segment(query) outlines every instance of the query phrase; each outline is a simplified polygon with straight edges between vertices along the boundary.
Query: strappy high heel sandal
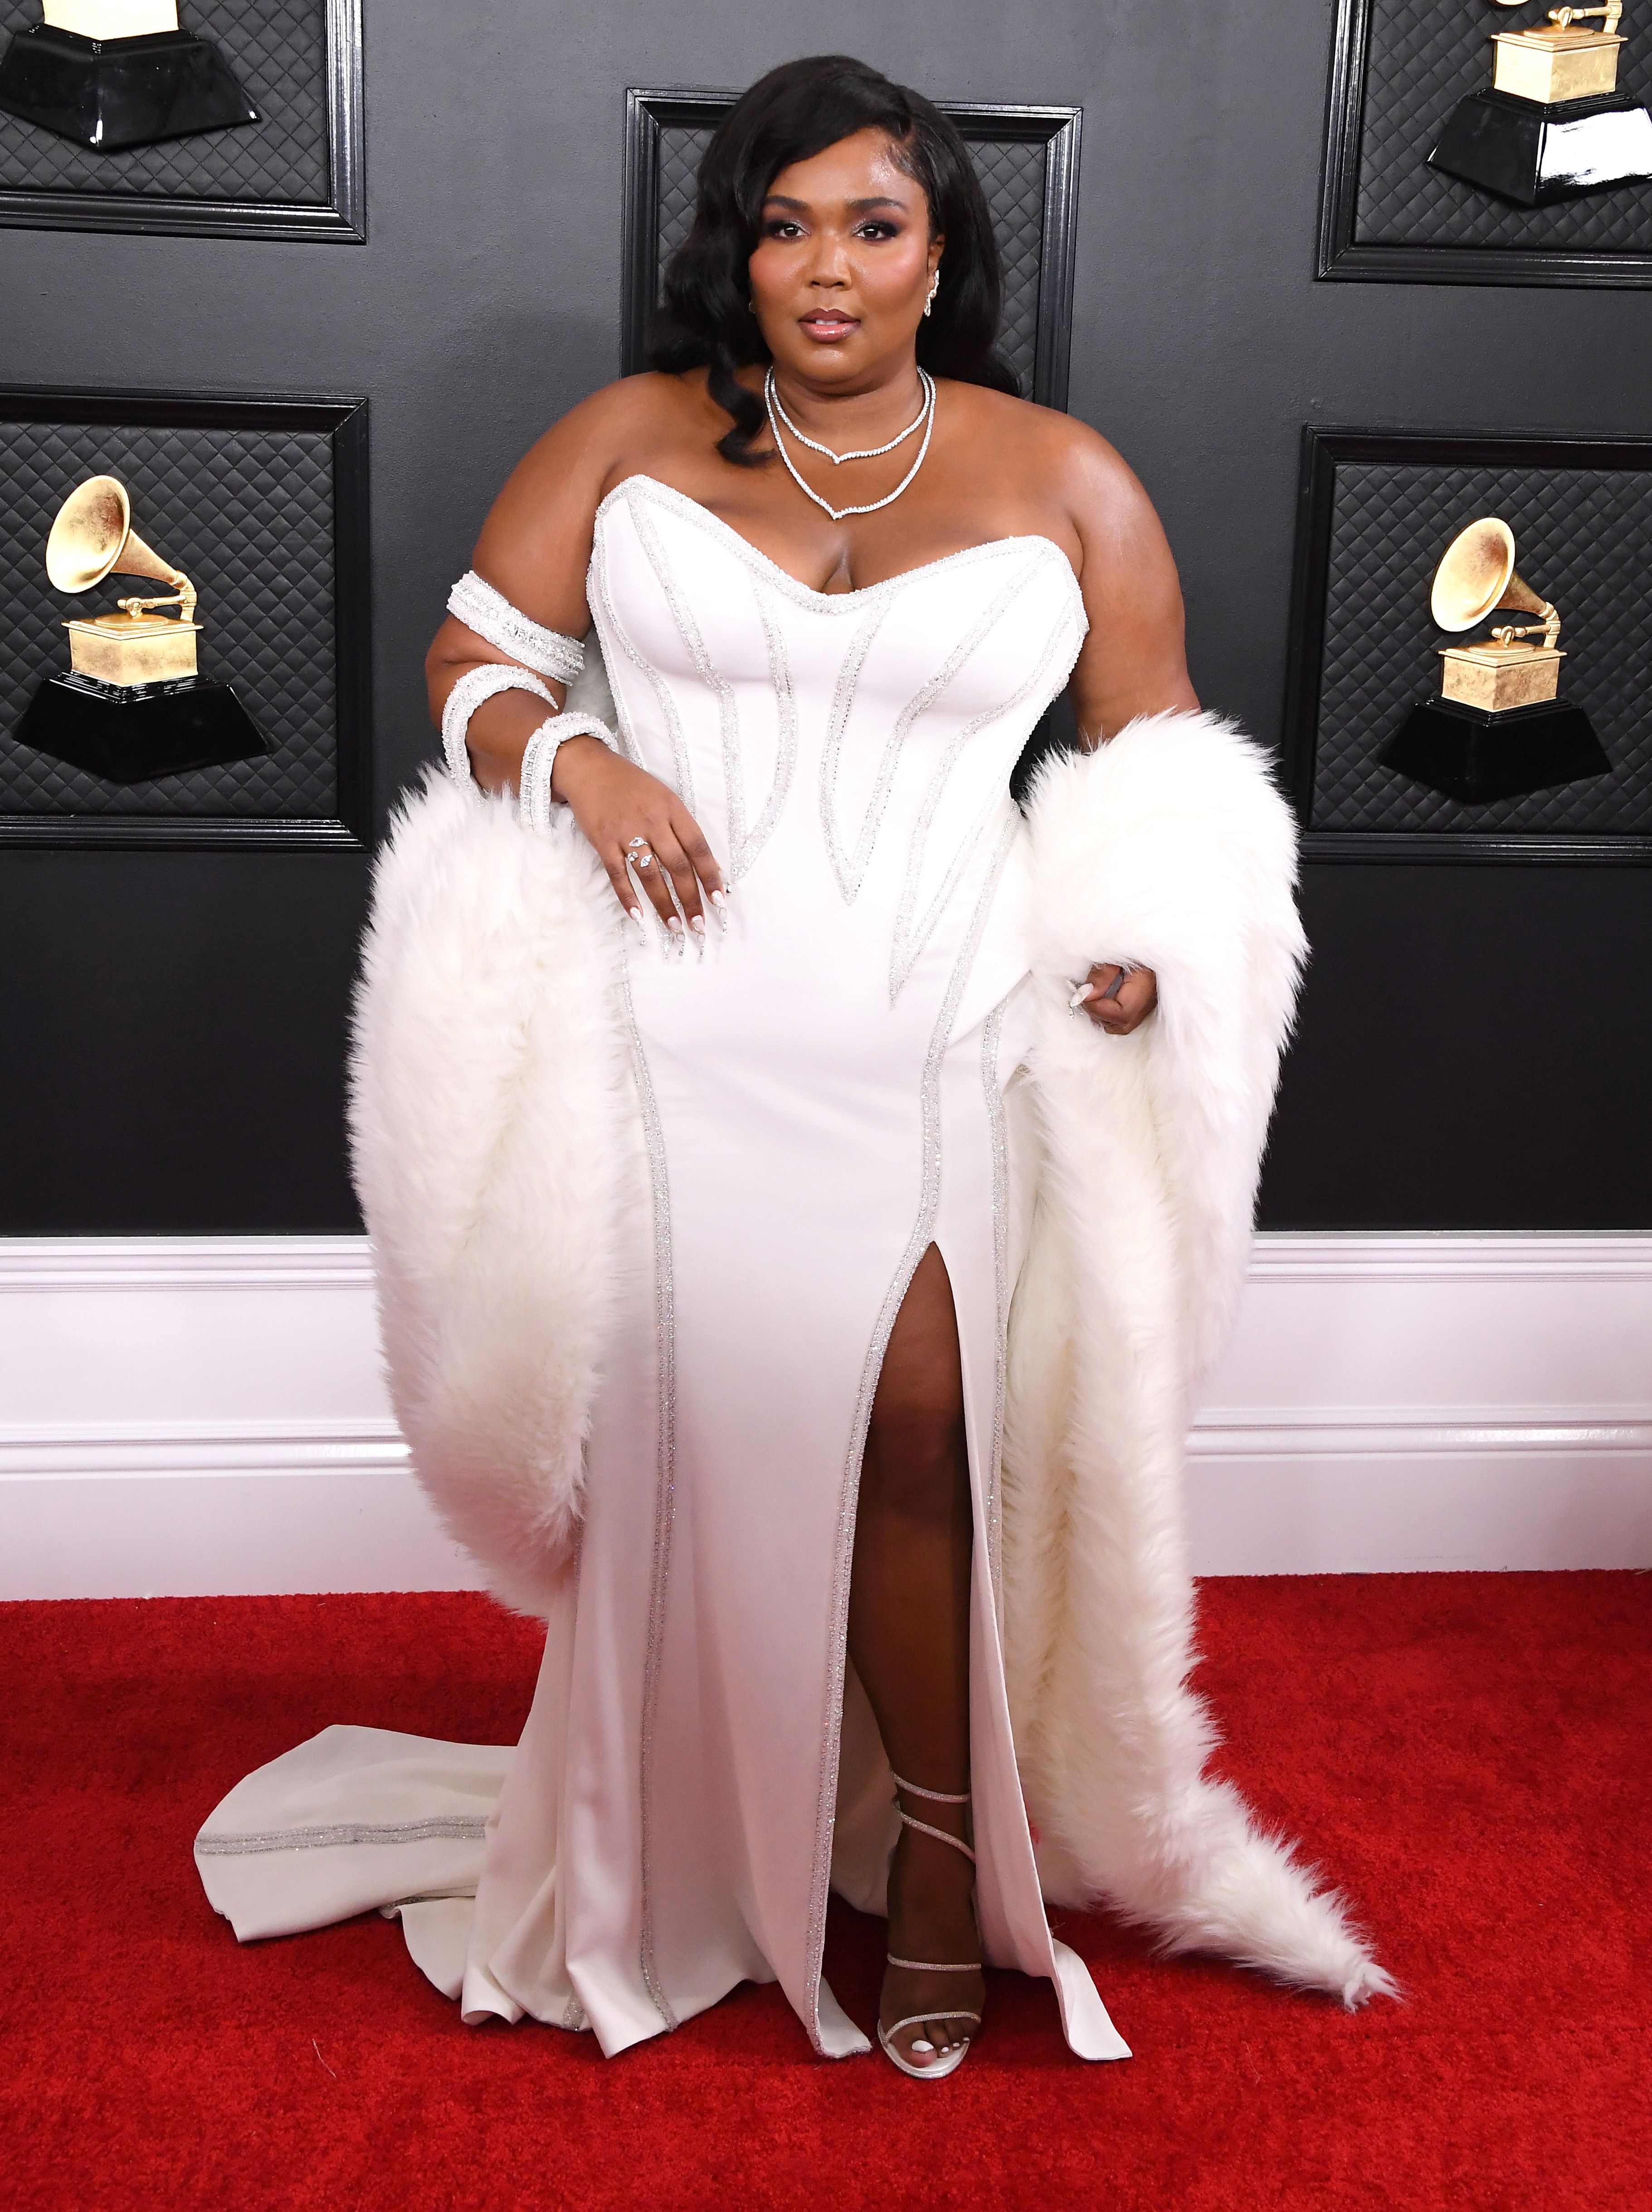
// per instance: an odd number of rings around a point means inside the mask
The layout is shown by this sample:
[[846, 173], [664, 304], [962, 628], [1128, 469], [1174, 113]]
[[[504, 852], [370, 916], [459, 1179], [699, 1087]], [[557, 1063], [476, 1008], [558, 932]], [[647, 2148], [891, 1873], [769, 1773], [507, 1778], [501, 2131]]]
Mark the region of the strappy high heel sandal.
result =
[[[965, 2037], [947, 2056], [927, 2066], [914, 2065], [901, 2055], [891, 2039], [906, 2027], [932, 2021], [965, 2021], [981, 2026], [981, 2015], [975, 2011], [930, 2008], [899, 2020], [886, 2031], [880, 2019], [877, 2026], [878, 2039], [886, 2057], [903, 2074], [914, 2079], [939, 2080], [955, 2071], [966, 2057], [972, 2038]], [[897, 1803], [896, 1809], [902, 1824], [951, 1846], [975, 1864], [976, 1856], [967, 1842], [910, 1814]], [[944, 1973], [981, 1972], [981, 1962], [926, 1962], [902, 1958], [886, 1951], [886, 1964], [902, 1970]], [[896, 1790], [938, 1803], [969, 1806], [970, 1794], [955, 1795], [925, 1789], [895, 1777]]]

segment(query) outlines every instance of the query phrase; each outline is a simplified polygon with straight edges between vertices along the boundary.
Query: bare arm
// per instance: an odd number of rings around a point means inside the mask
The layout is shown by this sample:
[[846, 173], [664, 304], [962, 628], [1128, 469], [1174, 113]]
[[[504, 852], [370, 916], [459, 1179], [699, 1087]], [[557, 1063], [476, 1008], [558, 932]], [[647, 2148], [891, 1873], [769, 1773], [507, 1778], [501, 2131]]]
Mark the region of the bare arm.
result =
[[[577, 407], [542, 437], [513, 473], [485, 522], [471, 562], [476, 572], [532, 622], [580, 639], [590, 626], [585, 587], [598, 506], [617, 461], [651, 403], [645, 380], [604, 390]], [[626, 869], [640, 837], [654, 858], [638, 866], [637, 879], [668, 930], [704, 929], [701, 895], [721, 896], [723, 877], [694, 819], [671, 789], [587, 735], [567, 739], [556, 751], [551, 785], [603, 861], [616, 894], [628, 911], [640, 918], [636, 890]], [[514, 689], [483, 702], [470, 719], [466, 738], [474, 775], [485, 789], [515, 791], [527, 740], [547, 717], [543, 700]], [[437, 633], [425, 660], [431, 715], [438, 723], [452, 686], [467, 670], [483, 664], [520, 665], [450, 615]], [[565, 686], [547, 682], [558, 710], [566, 703]]]
[[[590, 627], [584, 582], [591, 553], [593, 519], [620, 412], [604, 393], [574, 409], [541, 438], [513, 471], [489, 515], [473, 555], [472, 567], [513, 605], [536, 623], [579, 640]], [[490, 791], [513, 789], [526, 739], [544, 718], [544, 704], [525, 691], [507, 691], [483, 702], [471, 719], [467, 738], [477, 780]], [[437, 722], [459, 677], [478, 664], [513, 663], [511, 658], [450, 615], [437, 633], [425, 660], [431, 715]], [[559, 707], [565, 702], [565, 686], [549, 684]]]
[[[1169, 709], [1197, 710], [1199, 704], [1185, 665], [1183, 607], [1176, 568], [1161, 524], [1140, 483], [1119, 455], [1096, 434], [1075, 425], [1067, 469], [1072, 514], [1083, 548], [1080, 586], [1090, 627], [1069, 684], [1081, 741], [1092, 750], [1137, 717]], [[1093, 965], [1075, 999], [1096, 1025], [1114, 1035], [1129, 1034], [1148, 1018], [1157, 1004], [1157, 980], [1150, 969], [1126, 972], [1114, 961]]]
[[1082, 739], [1092, 750], [1138, 716], [1169, 709], [1197, 710], [1199, 704], [1186, 667], [1183, 608], [1177, 571], [1161, 524], [1139, 482], [1118, 454], [1098, 436], [1077, 427], [1068, 464], [1071, 512], [1083, 546], [1080, 585], [1090, 627], [1069, 685]]

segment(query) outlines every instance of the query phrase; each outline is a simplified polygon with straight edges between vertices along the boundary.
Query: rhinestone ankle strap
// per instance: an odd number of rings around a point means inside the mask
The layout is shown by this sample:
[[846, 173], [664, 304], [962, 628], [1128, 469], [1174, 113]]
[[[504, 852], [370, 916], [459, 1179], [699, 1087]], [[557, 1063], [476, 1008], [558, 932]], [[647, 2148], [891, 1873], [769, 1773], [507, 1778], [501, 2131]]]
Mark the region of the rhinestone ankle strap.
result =
[[897, 1790], [933, 1802], [957, 1805], [968, 1805], [971, 1801], [970, 1793], [957, 1795], [926, 1789], [894, 1775], [892, 1778]]

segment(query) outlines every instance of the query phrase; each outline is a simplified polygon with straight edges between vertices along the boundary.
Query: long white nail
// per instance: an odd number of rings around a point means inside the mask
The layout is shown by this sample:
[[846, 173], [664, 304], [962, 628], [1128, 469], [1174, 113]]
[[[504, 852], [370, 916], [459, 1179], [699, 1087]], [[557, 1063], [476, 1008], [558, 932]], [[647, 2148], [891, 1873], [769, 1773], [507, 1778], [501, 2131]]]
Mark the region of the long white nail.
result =
[[1069, 1011], [1075, 1012], [1091, 997], [1095, 987], [1087, 982], [1078, 985], [1069, 1000]]
[[706, 936], [706, 924], [703, 915], [696, 915], [691, 919], [689, 927], [702, 939]]

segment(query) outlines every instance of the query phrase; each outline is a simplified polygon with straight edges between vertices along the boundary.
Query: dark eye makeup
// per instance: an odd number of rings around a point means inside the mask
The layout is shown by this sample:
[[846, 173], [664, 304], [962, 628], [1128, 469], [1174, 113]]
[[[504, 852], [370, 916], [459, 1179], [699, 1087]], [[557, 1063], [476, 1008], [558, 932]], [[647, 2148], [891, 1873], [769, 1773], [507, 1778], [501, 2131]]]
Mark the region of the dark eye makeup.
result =
[[[884, 242], [901, 235], [901, 226], [888, 218], [869, 218], [855, 227], [855, 235], [876, 242]], [[803, 227], [794, 218], [776, 216], [766, 220], [762, 226], [762, 236], [788, 242], [803, 234]]]

